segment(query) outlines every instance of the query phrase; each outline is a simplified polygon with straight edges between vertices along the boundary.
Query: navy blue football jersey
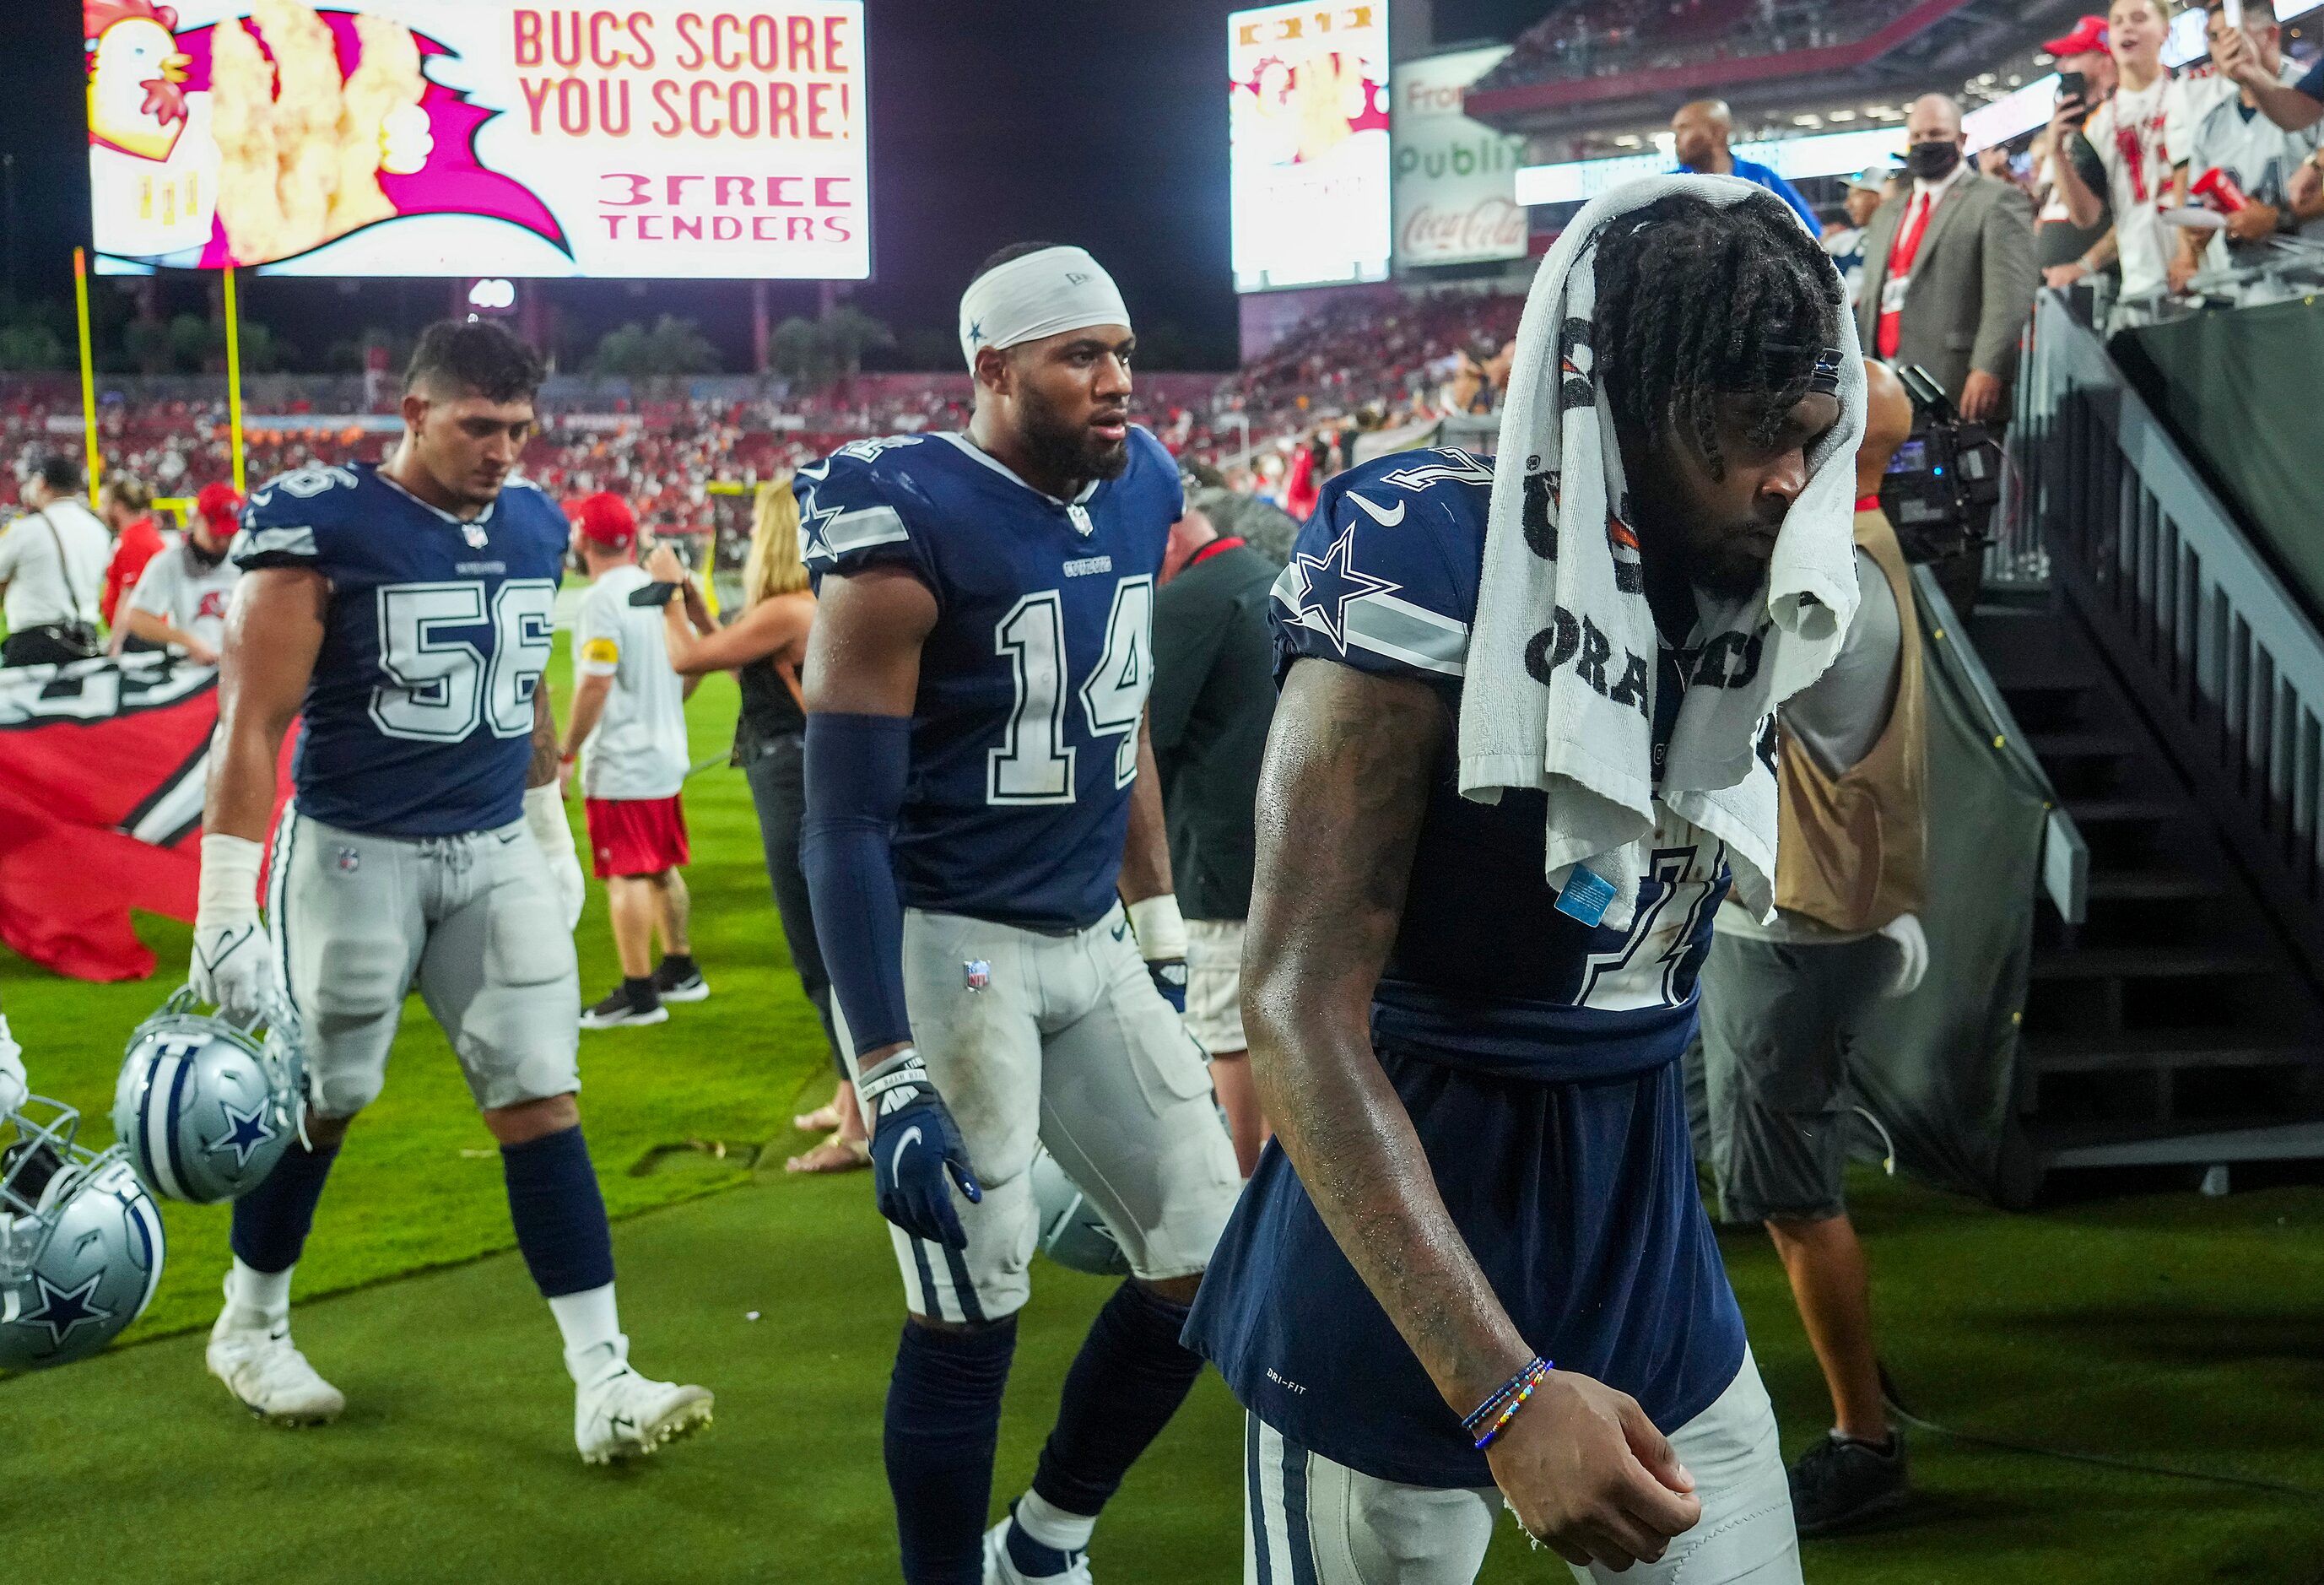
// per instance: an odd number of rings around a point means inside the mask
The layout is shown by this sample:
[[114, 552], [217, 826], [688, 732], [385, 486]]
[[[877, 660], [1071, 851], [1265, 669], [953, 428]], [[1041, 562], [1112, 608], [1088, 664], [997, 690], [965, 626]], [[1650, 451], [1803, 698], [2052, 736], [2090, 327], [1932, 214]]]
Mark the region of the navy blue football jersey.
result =
[[[1628, 1391], [1666, 1432], [1710, 1405], [1743, 1359], [1742, 1325], [1697, 1193], [1680, 1060], [1695, 1027], [1696, 979], [1729, 877], [1722, 845], [1665, 812], [1631, 929], [1593, 927], [1561, 912], [1544, 876], [1545, 804], [1540, 793], [1507, 791], [1491, 806], [1460, 797], [1455, 753], [1461, 685], [1482, 563], [1491, 481], [1489, 462], [1451, 449], [1398, 453], [1340, 474], [1327, 484], [1272, 595], [1278, 678], [1304, 659], [1423, 679], [1442, 692], [1447, 730], [1416, 850], [1399, 934], [1375, 993], [1371, 1029], [1382, 1066], [1412, 1118], [1448, 1210], [1514, 1322], [1545, 1358]], [[1242, 1403], [1290, 1440], [1382, 1479], [1434, 1487], [1489, 1485], [1490, 1471], [1323, 1223], [1286, 1155], [1270, 1144], [1216, 1249], [1187, 1339], [1214, 1361]], [[1686, 652], [1665, 649], [1646, 700], [1660, 755], [1684, 687]], [[1613, 687], [1640, 665], [1604, 668]]]
[[857, 441], [797, 475], [804, 559], [816, 582], [884, 566], [908, 570], [933, 593], [939, 616], [922, 650], [908, 787], [893, 844], [899, 887], [908, 906], [1040, 929], [1088, 927], [1112, 908], [1136, 769], [1139, 725], [1152, 677], [1151, 613], [1167, 530], [1184, 509], [1176, 465], [1149, 432], [1133, 427], [1126, 471], [1064, 502], [1037, 491], [958, 433]]
[[558, 507], [533, 486], [512, 482], [479, 517], [466, 522], [420, 502], [367, 465], [305, 466], [252, 491], [230, 555], [244, 569], [294, 566], [322, 573], [330, 585], [325, 635], [305, 697], [294, 763], [295, 799], [302, 814], [343, 829], [394, 836], [433, 836], [493, 829], [521, 818], [537, 688], [551, 654], [553, 607], [571, 530]]

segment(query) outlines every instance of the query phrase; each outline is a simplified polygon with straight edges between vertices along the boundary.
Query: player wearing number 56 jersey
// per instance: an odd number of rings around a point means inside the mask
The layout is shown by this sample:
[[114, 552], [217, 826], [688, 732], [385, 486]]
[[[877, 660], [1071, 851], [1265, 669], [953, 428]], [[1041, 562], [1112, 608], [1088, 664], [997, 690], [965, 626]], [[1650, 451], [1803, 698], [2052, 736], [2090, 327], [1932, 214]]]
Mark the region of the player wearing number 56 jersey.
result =
[[[560, 1327], [576, 1390], [576, 1441], [590, 1462], [642, 1451], [707, 1417], [708, 1394], [646, 1379], [630, 1368], [614, 1304], [609, 1234], [575, 1105], [579, 991], [570, 929], [579, 909], [580, 873], [556, 785], [556, 734], [542, 682], [568, 530], [553, 502], [510, 476], [530, 429], [541, 364], [532, 351], [496, 327], [440, 323], [422, 335], [406, 380], [403, 442], [382, 465], [304, 467], [253, 491], [230, 554], [244, 571], [223, 642], [219, 727], [208, 789], [192, 977], [198, 991], [236, 1016], [289, 1004], [303, 1029], [309, 1088], [301, 1141], [234, 1209], [232, 1266], [208, 1365], [254, 1414], [286, 1424], [332, 1419], [344, 1401], [289, 1341], [289, 1288], [326, 1177], [354, 1116], [377, 1095], [406, 993], [415, 982], [450, 1041], [502, 1153], [517, 1241]], [[255, 890], [282, 735], [298, 717], [293, 799], [275, 825], [263, 924]]]
[[[1198, 1047], [1182, 1027], [1185, 949], [1143, 717], [1151, 676], [1152, 595], [1169, 527], [1184, 508], [1176, 469], [1157, 441], [1127, 421], [1132, 336], [1114, 284], [1083, 250], [1030, 244], [996, 254], [968, 289], [960, 324], [977, 401], [969, 431], [858, 442], [798, 476], [802, 533], [820, 604], [805, 679], [807, 721], [803, 866], [868, 1120], [879, 1204], [891, 1227], [908, 1311], [887, 1404], [886, 1456], [908, 1581], [1088, 1580], [1086, 1550], [1098, 1512], [1189, 1388], [1201, 1362], [1178, 1341], [1189, 1303], [1240, 1183]], [[1029, 1169], [1044, 1144], [1103, 1212], [1134, 1274], [1102, 1312], [1076, 1360], [1031, 1488], [982, 1541], [1000, 1406], [1038, 1227]]]

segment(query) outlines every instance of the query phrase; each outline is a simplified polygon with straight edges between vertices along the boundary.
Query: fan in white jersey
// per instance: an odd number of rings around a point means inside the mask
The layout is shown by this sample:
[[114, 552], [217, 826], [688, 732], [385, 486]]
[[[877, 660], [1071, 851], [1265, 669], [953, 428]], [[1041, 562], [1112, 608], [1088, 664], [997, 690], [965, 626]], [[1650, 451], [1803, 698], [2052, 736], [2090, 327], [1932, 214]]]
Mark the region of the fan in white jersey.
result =
[[197, 498], [186, 535], [149, 560], [125, 605], [121, 627], [126, 636], [147, 647], [177, 649], [198, 664], [216, 664], [223, 640], [227, 605], [242, 569], [226, 556], [244, 502], [231, 485], [218, 483], [205, 486]]

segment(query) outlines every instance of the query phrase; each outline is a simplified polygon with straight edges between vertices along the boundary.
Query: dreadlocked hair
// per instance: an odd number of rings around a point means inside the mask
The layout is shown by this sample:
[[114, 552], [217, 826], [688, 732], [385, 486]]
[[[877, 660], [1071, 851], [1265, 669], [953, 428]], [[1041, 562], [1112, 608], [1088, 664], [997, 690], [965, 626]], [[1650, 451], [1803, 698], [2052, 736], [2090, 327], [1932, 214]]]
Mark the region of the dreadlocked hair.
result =
[[1808, 392], [1819, 350], [1837, 346], [1843, 294], [1834, 264], [1786, 205], [1764, 190], [1722, 205], [1689, 193], [1673, 193], [1608, 221], [1596, 239], [1594, 351], [1616, 420], [1649, 438], [1684, 432], [1698, 445], [1714, 477], [1724, 477], [1724, 463], [1717, 440], [1717, 398], [1736, 395], [1758, 397], [1752, 429], [1755, 440], [1770, 442], [1786, 412]]

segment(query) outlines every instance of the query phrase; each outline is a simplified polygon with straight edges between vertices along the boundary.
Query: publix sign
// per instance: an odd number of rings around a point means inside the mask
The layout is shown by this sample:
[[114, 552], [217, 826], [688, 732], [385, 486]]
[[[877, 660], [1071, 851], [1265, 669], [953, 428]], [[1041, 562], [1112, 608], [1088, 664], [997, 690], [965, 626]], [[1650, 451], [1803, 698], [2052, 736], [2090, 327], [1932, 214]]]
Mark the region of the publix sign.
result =
[[1395, 267], [1399, 269], [1518, 258], [1527, 252], [1527, 217], [1514, 197], [1514, 174], [1525, 162], [1525, 139], [1508, 136], [1469, 118], [1463, 112], [1466, 89], [1508, 53], [1508, 46], [1498, 45], [1430, 57], [1393, 67], [1391, 115]]

